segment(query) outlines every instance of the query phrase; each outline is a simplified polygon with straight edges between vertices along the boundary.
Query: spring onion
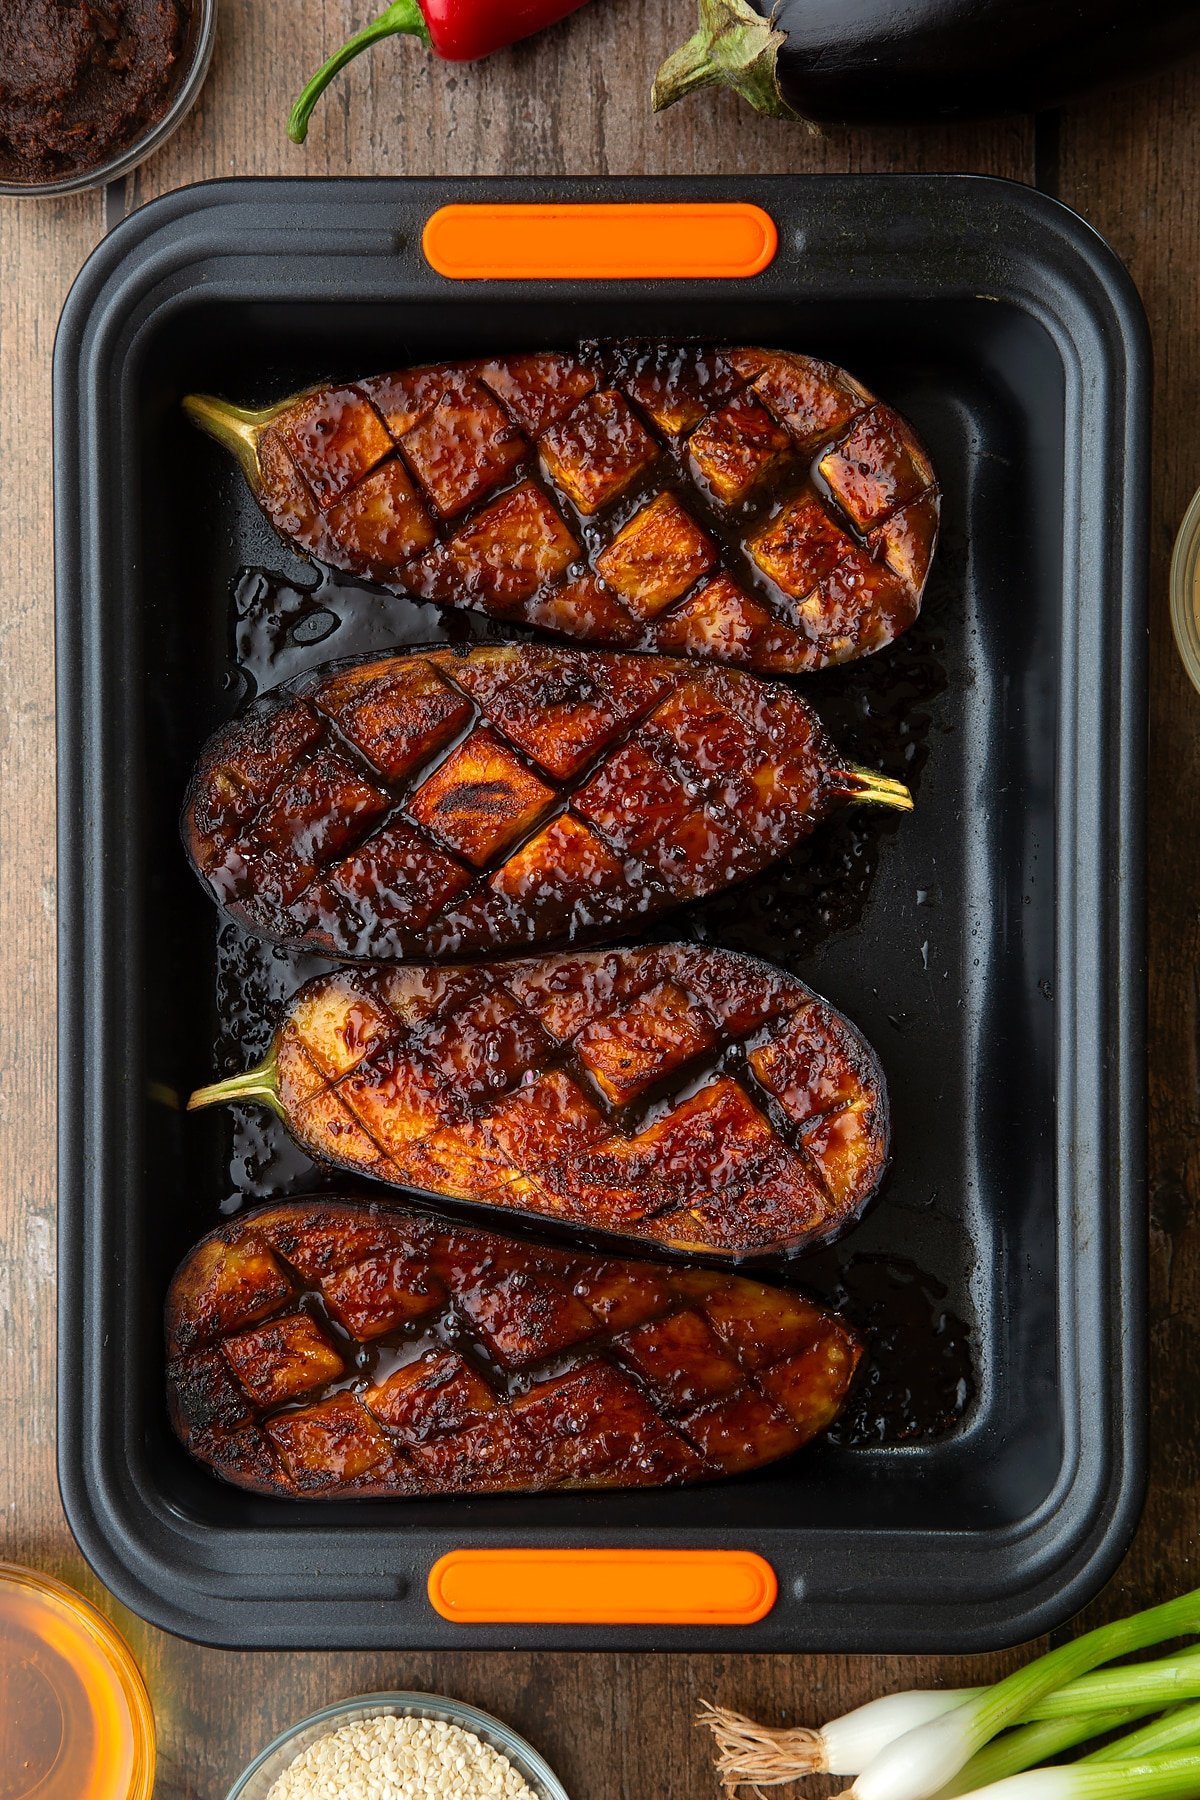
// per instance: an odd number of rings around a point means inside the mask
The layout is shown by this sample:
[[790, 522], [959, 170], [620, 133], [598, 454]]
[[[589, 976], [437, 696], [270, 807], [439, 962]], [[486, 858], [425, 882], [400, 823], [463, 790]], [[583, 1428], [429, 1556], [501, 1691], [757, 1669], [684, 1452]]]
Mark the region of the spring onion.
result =
[[1141, 1729], [1095, 1751], [1080, 1760], [1091, 1763], [1118, 1761], [1123, 1762], [1150, 1754], [1200, 1742], [1200, 1703], [1179, 1707]]
[[[1040, 1657], [988, 1689], [926, 1723], [917, 1726], [889, 1744], [862, 1770], [846, 1793], [853, 1800], [928, 1800], [949, 1784], [975, 1753], [1005, 1728], [1023, 1720], [1051, 1693], [1108, 1661], [1167, 1639], [1200, 1632], [1200, 1590], [1097, 1629]], [[1079, 1796], [1099, 1800], [1110, 1791], [1101, 1784], [1113, 1774], [1106, 1766], [1072, 1765], [1066, 1772], [1102, 1785], [1075, 1790]], [[1010, 1776], [1008, 1782], [1035, 1785], [1004, 1796], [1004, 1800], [1044, 1800], [1036, 1784], [1043, 1779], [1041, 1770]], [[1139, 1800], [1168, 1800], [1170, 1771], [1164, 1771], [1162, 1790], [1152, 1784], [1139, 1792]], [[1193, 1790], [1200, 1793], [1200, 1758], [1182, 1759], [1195, 1763]], [[1001, 1784], [977, 1792], [992, 1795]]]
[[[854, 1778], [889, 1744], [906, 1732], [985, 1694], [987, 1689], [907, 1690], [881, 1697], [818, 1727], [771, 1728], [735, 1711], [704, 1702], [696, 1720], [709, 1726], [717, 1742], [718, 1773], [735, 1774], [744, 1782], [771, 1786], [817, 1772]], [[1021, 1772], [1088, 1739], [1107, 1735], [1189, 1692], [1200, 1693], [1200, 1651], [1184, 1651], [1176, 1663], [1152, 1663], [1112, 1672], [1123, 1679], [1112, 1687], [1091, 1687], [1098, 1677], [1086, 1676], [1047, 1696], [1030, 1709], [1030, 1719], [984, 1745], [937, 1798], [943, 1800]], [[1145, 1750], [1164, 1749], [1189, 1740], [1184, 1729], [1156, 1741], [1146, 1740]], [[1194, 1672], [1179, 1676], [1178, 1669], [1190, 1657], [1194, 1658]], [[1113, 1705], [1114, 1692], [1127, 1703], [1119, 1709]]]
[[[1022, 1725], [995, 1738], [975, 1753], [937, 1798], [943, 1800], [973, 1792], [1035, 1767], [1089, 1739], [1103, 1736], [1142, 1716], [1134, 1711], [1092, 1713]], [[1145, 1745], [1146, 1750], [1166, 1746]]]
[[1027, 1718], [1046, 1719], [1064, 1718], [1083, 1711], [1135, 1708], [1143, 1714], [1185, 1700], [1200, 1696], [1200, 1657], [1193, 1655], [1090, 1673], [1043, 1697], [1027, 1710]]
[[704, 1701], [697, 1719], [711, 1728], [717, 1743], [717, 1772], [723, 1776], [736, 1772], [739, 1782], [761, 1785], [776, 1785], [814, 1772], [853, 1776], [900, 1735], [945, 1713], [981, 1691], [977, 1689], [904, 1691], [883, 1696], [815, 1729], [803, 1727], [777, 1728], [762, 1725], [743, 1714]]
[[1137, 1761], [1082, 1762], [1046, 1768], [1031, 1769], [975, 1791], [975, 1800], [1193, 1800], [1200, 1791], [1200, 1751], [1144, 1756]]
[[[708, 1725], [716, 1738], [718, 1774], [751, 1785], [778, 1785], [816, 1772], [855, 1777], [883, 1748], [904, 1733], [982, 1695], [987, 1689], [906, 1690], [874, 1700], [817, 1728], [799, 1727], [772, 1728], [733, 1710], [704, 1702], [696, 1721]], [[1091, 1738], [1099, 1738], [1132, 1723], [1178, 1695], [1179, 1689], [1160, 1673], [1176, 1665], [1141, 1664], [1128, 1707], [1118, 1710], [1104, 1703], [1105, 1691], [1092, 1692], [1087, 1675], [1046, 1697], [1031, 1709], [1031, 1719], [985, 1744], [935, 1799], [946, 1800], [1024, 1771]], [[1191, 1741], [1186, 1723], [1158, 1738], [1158, 1727], [1150, 1728], [1137, 1750], [1160, 1750]], [[1200, 1652], [1181, 1652], [1181, 1658], [1195, 1656], [1200, 1680]]]

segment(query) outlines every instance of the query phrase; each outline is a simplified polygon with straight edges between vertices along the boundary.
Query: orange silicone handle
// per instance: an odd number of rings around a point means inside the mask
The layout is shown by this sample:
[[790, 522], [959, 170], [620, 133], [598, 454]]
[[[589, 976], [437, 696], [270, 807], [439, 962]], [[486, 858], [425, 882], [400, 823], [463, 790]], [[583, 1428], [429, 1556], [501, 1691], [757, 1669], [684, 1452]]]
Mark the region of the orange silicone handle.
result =
[[651, 279], [727, 279], [752, 277], [768, 266], [777, 251], [778, 235], [773, 219], [762, 208], [746, 202], [701, 202], [693, 203], [565, 204], [465, 204], [444, 206], [428, 218], [423, 235], [424, 256], [438, 273], [456, 280]]
[[497, 1549], [452, 1551], [436, 1561], [428, 1577], [429, 1600], [439, 1615], [455, 1623], [605, 1624], [742, 1626], [762, 1620], [775, 1604], [779, 1585], [772, 1566], [756, 1553], [740, 1550]]

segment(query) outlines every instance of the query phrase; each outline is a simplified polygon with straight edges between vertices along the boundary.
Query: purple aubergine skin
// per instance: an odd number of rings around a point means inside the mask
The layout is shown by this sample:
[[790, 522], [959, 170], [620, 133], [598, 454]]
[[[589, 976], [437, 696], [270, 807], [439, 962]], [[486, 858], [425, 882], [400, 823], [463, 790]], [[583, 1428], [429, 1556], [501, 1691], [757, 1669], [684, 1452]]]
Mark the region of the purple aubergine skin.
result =
[[1200, 47], [1200, 7], [1192, 0], [1161, 0], [1152, 8], [1134, 8], [1122, 0], [925, 0], [739, 0], [700, 0], [700, 31], [662, 65], [653, 88], [656, 111], [704, 86], [730, 85], [761, 112], [816, 125], [924, 120], [1045, 110], [1087, 92], [1115, 85]]

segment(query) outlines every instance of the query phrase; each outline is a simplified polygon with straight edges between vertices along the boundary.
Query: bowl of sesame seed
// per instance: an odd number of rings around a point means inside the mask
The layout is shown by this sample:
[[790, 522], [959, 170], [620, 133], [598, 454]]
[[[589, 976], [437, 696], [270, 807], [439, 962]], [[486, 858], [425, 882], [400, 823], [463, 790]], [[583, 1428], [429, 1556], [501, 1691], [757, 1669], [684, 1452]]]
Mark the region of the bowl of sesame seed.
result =
[[323, 1708], [281, 1734], [258, 1755], [230, 1790], [227, 1800], [569, 1800], [564, 1787], [538, 1752], [502, 1721], [472, 1706], [440, 1696], [407, 1691], [360, 1695]]

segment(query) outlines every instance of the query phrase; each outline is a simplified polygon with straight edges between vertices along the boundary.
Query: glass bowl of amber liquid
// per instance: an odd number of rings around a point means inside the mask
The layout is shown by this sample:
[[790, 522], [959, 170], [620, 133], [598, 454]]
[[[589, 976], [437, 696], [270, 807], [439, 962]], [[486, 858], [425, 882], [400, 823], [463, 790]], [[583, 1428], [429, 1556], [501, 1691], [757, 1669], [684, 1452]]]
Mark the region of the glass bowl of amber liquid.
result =
[[1200, 491], [1196, 492], [1186, 512], [1175, 541], [1170, 574], [1170, 595], [1172, 622], [1178, 650], [1193, 684], [1200, 690]]
[[155, 1739], [153, 1715], [143, 1678], [124, 1639], [104, 1616], [66, 1585], [41, 1573], [0, 1562], [0, 1800], [150, 1800], [154, 1783]]

